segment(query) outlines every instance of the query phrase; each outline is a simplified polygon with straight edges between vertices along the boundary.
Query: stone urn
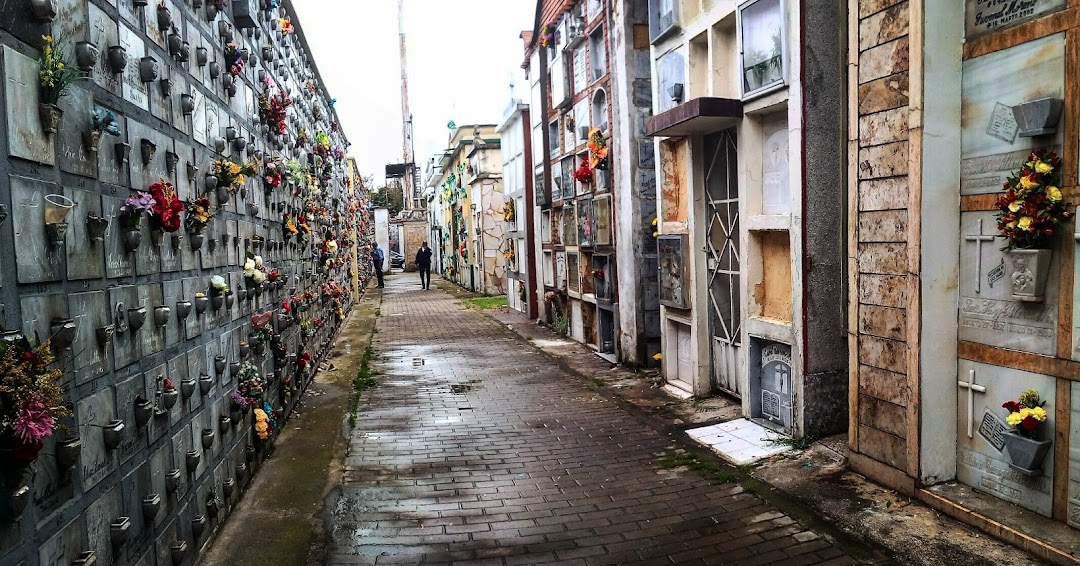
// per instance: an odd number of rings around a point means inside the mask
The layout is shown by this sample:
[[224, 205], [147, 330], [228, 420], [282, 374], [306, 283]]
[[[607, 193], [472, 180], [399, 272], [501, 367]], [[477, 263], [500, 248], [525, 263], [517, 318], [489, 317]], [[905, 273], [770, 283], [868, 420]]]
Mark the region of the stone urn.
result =
[[100, 57], [100, 50], [97, 45], [89, 41], [80, 41], [76, 43], [75, 52], [76, 63], [79, 69], [84, 72], [91, 72]]
[[125, 48], [119, 45], [114, 45], [109, 47], [107, 54], [107, 62], [110, 70], [114, 75], [122, 73], [127, 64], [127, 54]]
[[39, 106], [39, 117], [44, 132], [48, 134], [57, 133], [61, 119], [64, 111], [56, 104], [48, 103], [41, 103]]
[[122, 233], [123, 246], [127, 252], [135, 252], [140, 247], [143, 235], [141, 230], [137, 227], [132, 228], [126, 228]]
[[1027, 302], [1043, 302], [1053, 251], [1048, 249], [1012, 249], [1005, 252], [1007, 261], [1009, 282], [1013, 300]]
[[1035, 477], [1043, 475], [1042, 463], [1052, 444], [1052, 440], [1039, 440], [1023, 436], [1013, 431], [1005, 431], [1002, 436], [1010, 459], [1010, 467], [1026, 476]]

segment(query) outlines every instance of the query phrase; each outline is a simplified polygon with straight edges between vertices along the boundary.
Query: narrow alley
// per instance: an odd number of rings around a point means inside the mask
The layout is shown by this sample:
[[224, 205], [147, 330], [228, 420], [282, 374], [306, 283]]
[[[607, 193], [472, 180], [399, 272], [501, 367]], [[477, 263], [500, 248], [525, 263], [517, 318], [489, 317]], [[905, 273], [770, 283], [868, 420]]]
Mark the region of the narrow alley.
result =
[[367, 394], [351, 438], [340, 496], [332, 511], [332, 564], [439, 563], [468, 564], [853, 564], [857, 561], [823, 537], [734, 484], [712, 485], [694, 472], [666, 470], [656, 463], [675, 444], [556, 366], [535, 347], [479, 310], [470, 309], [440, 289], [423, 290], [411, 275], [388, 279], [374, 341], [380, 385]]

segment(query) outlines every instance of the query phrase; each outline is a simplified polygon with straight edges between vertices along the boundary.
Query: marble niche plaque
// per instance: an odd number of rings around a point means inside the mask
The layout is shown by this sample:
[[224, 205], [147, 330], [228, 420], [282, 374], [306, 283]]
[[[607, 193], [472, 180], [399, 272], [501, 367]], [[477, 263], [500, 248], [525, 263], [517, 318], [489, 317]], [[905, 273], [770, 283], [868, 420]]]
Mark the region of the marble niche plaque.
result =
[[38, 61], [21, 54], [7, 46], [2, 46], [5, 82], [5, 105], [8, 142], [10, 156], [50, 165], [55, 164], [53, 136], [46, 135], [42, 128], [38, 111]]
[[[975, 391], [962, 386], [958, 389], [957, 404], [957, 479], [975, 489], [1049, 517], [1052, 509], [1052, 476], [1054, 464], [1054, 449], [1050, 450], [1042, 464], [1043, 476], [1031, 477], [1011, 468], [1009, 455], [994, 438], [1008, 414], [1000, 405], [1007, 400], [1014, 399], [1025, 389], [1035, 389], [1046, 402], [1048, 420], [1041, 427], [1049, 439], [1055, 426], [1054, 417], [1055, 381], [1052, 377], [964, 360], [959, 360], [959, 379], [969, 385], [974, 378]], [[970, 422], [972, 435], [968, 436]]]
[[[152, 525], [143, 519], [142, 500], [149, 495], [156, 493], [165, 501], [166, 497], [164, 490], [156, 492], [151, 477], [151, 466], [148, 462], [143, 464], [131, 472], [121, 480], [121, 492], [123, 512], [121, 516], [128, 516], [131, 520], [128, 542], [125, 546], [127, 551], [144, 547], [146, 542], [153, 533]], [[158, 512], [160, 516], [164, 512]]]
[[[122, 75], [122, 91], [124, 99], [144, 110], [149, 111], [149, 92], [146, 84], [142, 83], [139, 72], [140, 59], [147, 54], [146, 45], [135, 31], [122, 23], [119, 27], [119, 43], [127, 51], [127, 65]], [[137, 149], [133, 146], [132, 154], [137, 157]]]
[[121, 75], [114, 74], [108, 65], [108, 51], [111, 46], [119, 45], [119, 36], [116, 21], [94, 3], [88, 3], [89, 39], [99, 48], [100, 53], [91, 75], [94, 83], [115, 95], [122, 96]]
[[115, 393], [110, 387], [79, 401], [77, 408], [77, 416], [82, 448], [80, 459], [78, 463], [83, 492], [88, 491], [110, 474], [115, 468], [116, 457], [104, 445], [103, 425], [115, 419]]
[[69, 523], [52, 537], [38, 548], [38, 565], [59, 566], [71, 564], [77, 559], [82, 551], [82, 523], [78, 518]]
[[992, 346], [1046, 355], [1055, 355], [1057, 331], [1059, 261], [1056, 257], [1052, 259], [1043, 303], [1012, 301], [1005, 252], [1000, 251], [1004, 241], [996, 237], [996, 222], [993, 212], [963, 212], [961, 216], [961, 229], [959, 331], [959, 339]]
[[[112, 342], [115, 369], [121, 369], [139, 360], [142, 355], [142, 343], [141, 334], [148, 331], [147, 324], [152, 325], [152, 307], [141, 303], [137, 287], [130, 285], [110, 288], [108, 304], [109, 311], [115, 325], [115, 334]], [[147, 306], [147, 320], [140, 329], [136, 331], [131, 329], [128, 322], [128, 310]]]
[[[1053, 148], [1060, 154], [1063, 141], [1063, 128], [1059, 127], [1056, 134], [1036, 137], [1018, 137], [1011, 110], [1013, 106], [1044, 97], [1064, 98], [1064, 59], [1065, 35], [1060, 33], [965, 61], [963, 65], [962, 92], [963, 109], [961, 141], [961, 193], [965, 195], [995, 193], [1001, 190], [1003, 182], [1025, 162], [1031, 150], [1037, 147]], [[1002, 80], [1002, 77], [1024, 76], [1024, 80]]]
[[[126, 251], [122, 240], [124, 229], [120, 224], [119, 211], [125, 199], [102, 196], [102, 210], [109, 223], [104, 239], [106, 277], [112, 279], [133, 276], [135, 272], [135, 253]], [[144, 241], [141, 245], [146, 245], [149, 243]]]
[[102, 217], [101, 200], [99, 193], [83, 190], [69, 189], [66, 194], [76, 205], [68, 219], [69, 227], [66, 234], [67, 276], [69, 280], [99, 279], [104, 276], [104, 242], [91, 242], [88, 227], [88, 216]]
[[103, 291], [92, 291], [72, 294], [68, 297], [71, 315], [76, 321], [78, 328], [73, 347], [75, 354], [75, 373], [76, 385], [82, 385], [109, 372], [110, 368], [108, 352], [111, 346], [111, 341], [104, 348], [97, 340], [97, 329], [112, 324], [111, 312], [108, 306], [107, 293]]
[[114, 487], [97, 498], [87, 509], [83, 516], [86, 526], [89, 545], [88, 549], [94, 551], [96, 555], [95, 566], [110, 566], [114, 563], [110, 532], [110, 524], [119, 517], [123, 516], [121, 495], [118, 488]]
[[[54, 184], [18, 176], [9, 176], [12, 205], [11, 218], [13, 225], [15, 241], [20, 242], [15, 251], [18, 276], [18, 282], [23, 283], [35, 283], [61, 280], [64, 273], [64, 246], [53, 248], [48, 241], [45, 228], [44, 211], [45, 196], [52, 193], [62, 194], [61, 187]], [[72, 218], [77, 213], [73, 211], [68, 217], [69, 229], [74, 222]]]
[[965, 19], [965, 29], [967, 38], [972, 38], [984, 34], [993, 32], [1038, 18], [1049, 13], [1063, 8], [1066, 4], [1066, 0], [966, 0]]
[[139, 427], [135, 419], [134, 403], [136, 398], [140, 396], [147, 398], [145, 394], [145, 383], [143, 374], [138, 374], [115, 385], [117, 418], [126, 422], [122, 440], [117, 452], [121, 465], [126, 464], [130, 458], [146, 446], [146, 436], [143, 428]]
[[138, 285], [139, 300], [147, 309], [146, 321], [141, 331], [143, 355], [145, 356], [162, 351], [165, 345], [165, 335], [162, 329], [155, 326], [154, 321], [154, 313], [155, 307], [164, 305], [163, 288], [158, 284]]

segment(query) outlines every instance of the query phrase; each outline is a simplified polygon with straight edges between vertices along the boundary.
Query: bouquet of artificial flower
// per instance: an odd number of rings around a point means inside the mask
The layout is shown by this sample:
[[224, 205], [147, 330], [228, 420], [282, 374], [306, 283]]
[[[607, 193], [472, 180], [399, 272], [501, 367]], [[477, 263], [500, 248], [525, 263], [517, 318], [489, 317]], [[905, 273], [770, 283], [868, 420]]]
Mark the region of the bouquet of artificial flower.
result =
[[0, 341], [0, 454], [3, 462], [19, 467], [25, 467], [35, 461], [46, 440], [58, 427], [58, 419], [69, 414], [64, 405], [61, 386], [57, 383], [63, 373], [61, 369], [48, 369], [54, 357], [48, 341], [33, 349], [25, 337], [19, 336], [15, 341]]
[[1062, 175], [1061, 159], [1053, 151], [1037, 150], [1031, 153], [1028, 160], [1017, 174], [1009, 178], [1003, 185], [1003, 192], [996, 202], [999, 235], [1007, 240], [1006, 249], [1052, 249], [1054, 236], [1072, 217], [1063, 198], [1061, 189]]
[[1036, 437], [1041, 424], [1047, 420], [1047, 414], [1043, 406], [1046, 402], [1041, 400], [1038, 392], [1029, 388], [1021, 393], [1019, 400], [1015, 401], [1011, 400], [1002, 404], [1010, 413], [1006, 419], [1007, 424], [1013, 427], [1016, 432], [1022, 436], [1032, 438]]
[[172, 184], [164, 179], [150, 186], [150, 193], [154, 200], [151, 210], [151, 217], [154, 228], [170, 233], [178, 231], [182, 222], [182, 214], [184, 210], [184, 204], [178, 197], [175, 189]]
[[143, 191], [136, 191], [135, 194], [129, 196], [121, 207], [119, 218], [121, 225], [129, 229], [139, 228], [142, 218], [145, 213], [150, 213], [156, 204], [155, 200], [151, 194]]

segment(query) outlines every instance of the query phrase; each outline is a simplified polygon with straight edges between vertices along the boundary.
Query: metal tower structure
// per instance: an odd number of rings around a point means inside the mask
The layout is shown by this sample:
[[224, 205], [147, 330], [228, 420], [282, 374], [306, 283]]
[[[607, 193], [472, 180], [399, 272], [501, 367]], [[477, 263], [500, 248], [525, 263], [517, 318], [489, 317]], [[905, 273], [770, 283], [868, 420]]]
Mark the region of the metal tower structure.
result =
[[411, 210], [423, 208], [420, 197], [417, 193], [418, 181], [414, 155], [413, 124], [409, 103], [408, 84], [406, 38], [404, 20], [404, 0], [398, 0], [399, 45], [400, 53], [401, 89], [403, 140], [403, 157], [404, 173], [403, 186], [405, 210]]

